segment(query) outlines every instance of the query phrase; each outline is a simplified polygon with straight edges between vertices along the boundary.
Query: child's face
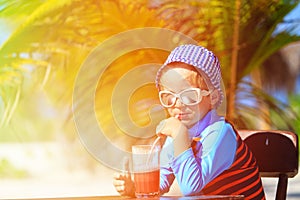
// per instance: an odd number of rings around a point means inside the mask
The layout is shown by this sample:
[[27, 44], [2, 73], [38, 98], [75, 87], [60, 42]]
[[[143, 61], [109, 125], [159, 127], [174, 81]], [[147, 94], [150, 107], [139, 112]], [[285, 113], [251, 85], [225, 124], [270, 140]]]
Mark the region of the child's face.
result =
[[[199, 74], [191, 69], [189, 65], [182, 63], [172, 63], [172, 67], [167, 67], [167, 69], [162, 75], [160, 80], [161, 90], [165, 91], [169, 91], [173, 93], [178, 94], [181, 92], [190, 88], [198, 88], [208, 91], [208, 90], [205, 84], [199, 84], [199, 78]], [[171, 117], [176, 117], [184, 124], [189, 128], [190, 128], [201, 119], [206, 115], [206, 114], [212, 107], [210, 99], [210, 95], [206, 95], [208, 96], [203, 96], [201, 102], [195, 105], [186, 105], [177, 97], [173, 106], [167, 108], [168, 111]]]

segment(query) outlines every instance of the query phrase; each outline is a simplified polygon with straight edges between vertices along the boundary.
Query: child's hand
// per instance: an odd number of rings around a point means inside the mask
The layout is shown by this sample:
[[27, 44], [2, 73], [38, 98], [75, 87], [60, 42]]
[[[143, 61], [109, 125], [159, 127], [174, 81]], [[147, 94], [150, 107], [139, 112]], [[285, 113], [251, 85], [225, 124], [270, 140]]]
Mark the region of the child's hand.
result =
[[170, 117], [170, 118], [163, 120], [160, 122], [156, 129], [156, 134], [161, 137], [162, 136], [169, 136], [173, 138], [174, 139], [176, 138], [178, 134], [182, 134], [183, 132], [187, 132], [187, 128], [186, 127], [181, 121], [174, 117]]
[[188, 133], [188, 130], [186, 126], [178, 119], [174, 117], [170, 117], [170, 118], [164, 120], [160, 122], [156, 129], [156, 133], [159, 137], [164, 138], [168, 136], [173, 138], [174, 150], [174, 155], [177, 156], [181, 153], [189, 148], [190, 148], [191, 143], [191, 139]]
[[122, 196], [135, 196], [135, 188], [134, 183], [131, 177], [131, 175], [129, 169], [129, 160], [127, 159], [125, 159], [124, 164], [124, 173], [120, 174], [115, 174], [114, 177], [113, 184], [115, 188], [120, 194]]

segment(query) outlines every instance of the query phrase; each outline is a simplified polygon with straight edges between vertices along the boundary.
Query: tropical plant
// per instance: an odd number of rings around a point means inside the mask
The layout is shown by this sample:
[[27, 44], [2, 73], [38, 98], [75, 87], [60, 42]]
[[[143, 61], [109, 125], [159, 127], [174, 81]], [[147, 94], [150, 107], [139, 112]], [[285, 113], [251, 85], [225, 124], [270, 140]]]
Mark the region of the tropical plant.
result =
[[[163, 27], [163, 21], [159, 19], [155, 19], [156, 15], [155, 11], [147, 9], [145, 2], [137, 2], [133, 3], [129, 1], [79, 1], [64, 0], [62, 1], [41, 1], [38, 0], [29, 2], [27, 1], [1, 1], [1, 12], [0, 17], [5, 18], [7, 23], [13, 23], [16, 19], [16, 28], [10, 36], [3, 44], [0, 49], [1, 70], [17, 74], [14, 76], [1, 73], [0, 80], [7, 80], [8, 84], [13, 85], [12, 89], [5, 84], [1, 84], [2, 92], [1, 113], [2, 125], [8, 124], [14, 111], [20, 99], [19, 96], [32, 95], [31, 91], [41, 87], [46, 93], [55, 103], [59, 117], [64, 116], [67, 123], [59, 122], [54, 122], [56, 126], [64, 126], [72, 139], [74, 139], [74, 126], [71, 119], [72, 117], [72, 94], [75, 80], [78, 70], [89, 53], [98, 45], [103, 41], [111, 36], [121, 32], [135, 28], [150, 27]], [[109, 80], [105, 85], [104, 90], [108, 92], [107, 97], [111, 89], [111, 84], [130, 68], [119, 67], [119, 70], [112, 70], [114, 74], [108, 76]], [[143, 57], [156, 59], [160, 57], [150, 52], [139, 54], [140, 58], [134, 58], [128, 61], [128, 66], [134, 66], [134, 63], [138, 63]], [[108, 122], [106, 126], [111, 127], [111, 115], [107, 114], [101, 117], [101, 121]], [[109, 107], [101, 108], [98, 112], [109, 113]]]
[[[25, 94], [21, 84], [27, 81], [31, 86], [39, 82], [45, 91], [54, 100], [62, 115], [66, 112], [67, 120], [71, 115], [71, 105], [74, 82], [79, 69], [88, 54], [99, 44], [111, 36], [126, 30], [145, 27], [164, 27], [184, 33], [215, 52], [221, 60], [224, 84], [227, 89], [229, 117], [231, 120], [242, 119], [240, 123], [250, 128], [249, 115], [257, 117], [257, 109], [247, 109], [258, 105], [256, 104], [240, 106], [239, 102], [242, 95], [238, 95], [237, 91], [251, 91], [255, 100], [262, 99], [269, 105], [271, 96], [262, 90], [262, 86], [254, 87], [253, 81], [243, 82], [255, 69], [260, 69], [264, 62], [274, 53], [282, 47], [291, 42], [299, 40], [298, 36], [290, 34], [291, 30], [287, 30], [274, 34], [275, 29], [279, 23], [283, 23], [284, 16], [288, 13], [297, 5], [298, 1], [244, 1], [240, 0], [222, 1], [217, 0], [203, 1], [149, 1], [143, 0], [132, 2], [128, 0], [121, 1], [113, 0], [96, 1], [92, 0], [51, 0], [47, 1], [35, 0], [29, 2], [25, 0], [14, 1], [8, 0], [1, 0], [0, 5], [0, 17], [4, 18], [9, 23], [15, 23], [17, 27], [0, 48], [1, 112], [2, 126], [9, 122], [21, 96]], [[119, 134], [123, 132], [115, 124], [109, 106], [99, 106], [107, 105], [114, 83], [135, 65], [151, 62], [163, 62], [167, 52], [142, 50], [123, 57], [117, 61], [105, 72], [103, 81], [97, 90], [96, 98], [99, 103], [96, 108], [97, 115], [106, 128]], [[155, 96], [156, 92], [151, 85], [149, 94]], [[147, 119], [139, 121], [141, 125], [147, 124]], [[282, 112], [282, 109], [273, 109], [278, 113]], [[125, 63], [127, 67], [122, 67]]]
[[[289, 109], [288, 105], [284, 106], [269, 93], [264, 90], [264, 86], [269, 84], [259, 80], [266, 68], [269, 70], [266, 76], [270, 76], [270, 72], [275, 71], [272, 65], [267, 65], [269, 60], [274, 58], [274, 54], [283, 47], [300, 39], [299, 35], [295, 35], [293, 31], [298, 25], [298, 23], [290, 24], [289, 28], [285, 29], [280, 32], [277, 31], [277, 26], [285, 23], [284, 18], [293, 8], [298, 5], [299, 1], [244, 1], [240, 0], [224, 1], [212, 0], [210, 1], [170, 1], [161, 4], [158, 10], [160, 14], [167, 22], [169, 26], [186, 34], [196, 39], [201, 44], [216, 52], [221, 61], [223, 76], [223, 80], [227, 89], [227, 116], [230, 120], [235, 121], [239, 128], [263, 128], [254, 120], [259, 117], [259, 121], [266, 121], [272, 128], [276, 128], [276, 122], [270, 120], [268, 110], [271, 109], [284, 119], [285, 123], [290, 124], [288, 118], [298, 118], [295, 112]], [[240, 91], [244, 92], [249, 92], [246, 96], [237, 94]], [[277, 81], [277, 85], [283, 86], [282, 82]], [[289, 77], [288, 73], [278, 75]], [[278, 66], [284, 69], [287, 65]], [[289, 124], [289, 129], [294, 129]]]

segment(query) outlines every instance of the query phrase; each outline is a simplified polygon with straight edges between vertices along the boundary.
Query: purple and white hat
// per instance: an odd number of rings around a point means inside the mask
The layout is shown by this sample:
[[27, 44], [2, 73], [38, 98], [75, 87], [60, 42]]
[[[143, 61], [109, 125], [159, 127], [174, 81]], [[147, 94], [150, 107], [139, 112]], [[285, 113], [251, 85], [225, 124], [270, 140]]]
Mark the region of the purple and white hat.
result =
[[172, 51], [165, 62], [162, 66], [158, 71], [156, 77], [156, 87], [159, 88], [159, 82], [161, 75], [163, 69], [169, 64], [173, 62], [182, 62], [194, 66], [197, 70], [201, 70], [200, 73], [202, 72], [205, 73], [209, 80], [211, 84], [214, 88], [218, 90], [220, 94], [220, 98], [217, 107], [221, 104], [224, 96], [223, 92], [221, 88], [221, 75], [220, 64], [218, 58], [214, 54], [214, 53], [201, 46], [194, 45], [190, 44], [186, 44], [177, 47]]

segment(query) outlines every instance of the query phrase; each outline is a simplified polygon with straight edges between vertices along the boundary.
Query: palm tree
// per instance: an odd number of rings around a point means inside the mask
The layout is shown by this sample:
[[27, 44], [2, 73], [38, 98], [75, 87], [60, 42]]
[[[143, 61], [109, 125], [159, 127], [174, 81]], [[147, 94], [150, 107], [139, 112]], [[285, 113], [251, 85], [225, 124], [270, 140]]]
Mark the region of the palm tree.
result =
[[[187, 1], [170, 1], [163, 3], [162, 0], [158, 10], [161, 16], [167, 20], [167, 24], [171, 27], [193, 37], [201, 44], [213, 50], [221, 60], [223, 76], [227, 92], [228, 99], [227, 104], [227, 111], [229, 120], [235, 121], [239, 128], [252, 128], [257, 129], [262, 128], [255, 122], [251, 123], [257, 116], [261, 116], [261, 120], [268, 122], [274, 128], [276, 128], [276, 122], [271, 122], [268, 110], [270, 108], [282, 117], [290, 130], [294, 129], [286, 118], [297, 118], [297, 115], [288, 106], [283, 104], [263, 90], [264, 81], [259, 83], [260, 71], [264, 69], [271, 57], [283, 47], [292, 42], [299, 41], [300, 37], [292, 33], [297, 24], [295, 22], [290, 28], [278, 33], [275, 32], [278, 24], [284, 23], [284, 18], [300, 1], [246, 1], [236, 0], [223, 2], [215, 0], [205, 2]], [[273, 71], [272, 65], [268, 65], [268, 72]], [[264, 106], [267, 107], [266, 113], [260, 112]], [[289, 74], [280, 74], [280, 76], [286, 75], [289, 78]], [[281, 65], [283, 70], [286, 65]], [[277, 83], [283, 85], [281, 81]], [[244, 94], [239, 94], [241, 90]]]
[[[164, 23], [161, 19], [156, 19], [156, 12], [145, 7], [147, 3], [124, 1], [123, 2], [107, 0], [108, 1], [93, 1], [95, 0], [81, 1], [63, 0], [58, 3], [55, 1], [50, 1], [42, 2], [37, 0], [29, 3], [28, 1], [1, 1], [3, 10], [0, 15], [7, 18], [8, 23], [18, 17], [18, 26], [11, 35], [0, 48], [1, 70], [6, 68], [13, 72], [18, 70], [18, 78], [19, 82], [14, 84], [14, 87], [19, 88], [17, 97], [7, 93], [8, 87], [2, 84], [3, 92], [2, 94], [3, 100], [2, 104], [6, 111], [1, 113], [3, 121], [4, 119], [2, 130], [6, 130], [4, 124], [12, 126], [22, 122], [15, 121], [12, 122], [11, 117], [17, 106], [20, 99], [18, 96], [23, 96], [32, 95], [32, 90], [36, 90], [41, 86], [43, 91], [50, 97], [55, 104], [57, 115], [57, 121], [52, 122], [54, 126], [63, 126], [65, 135], [72, 143], [77, 137], [72, 119], [72, 96], [74, 84], [77, 74], [83, 62], [91, 51], [98, 45], [106, 39], [118, 33], [136, 28], [149, 27], [163, 27]], [[109, 97], [113, 88], [113, 84], [127, 71], [134, 66], [147, 62], [162, 62], [163, 58], [166, 53], [161, 52], [157, 55], [152, 51], [140, 51], [131, 55], [139, 55], [140, 57], [127, 56], [123, 62], [116, 65], [108, 70], [104, 80], [105, 84], [100, 86], [96, 95], [97, 101], [97, 105], [105, 105], [110, 101]], [[110, 130], [112, 137], [116, 136], [124, 135], [122, 131], [114, 122], [110, 107], [106, 106], [96, 107], [97, 111], [97, 116], [105, 128]], [[6, 80], [9, 76], [2, 73], [0, 79]], [[31, 12], [22, 13], [24, 7], [29, 8]], [[147, 123], [147, 119], [138, 121], [141, 125]], [[8, 105], [12, 98], [14, 103], [12, 107]], [[152, 94], [156, 92], [153, 86], [150, 89]], [[9, 116], [4, 113], [9, 111]], [[24, 132], [24, 128], [18, 130]], [[26, 72], [31, 70], [31, 74]], [[13, 82], [9, 80], [11, 86]], [[39, 86], [34, 85], [39, 82]], [[59, 121], [63, 118], [64, 122]], [[27, 106], [29, 109], [33, 106]], [[14, 80], [17, 78], [10, 78]]]
[[[58, 107], [71, 110], [72, 90], [76, 74], [87, 55], [100, 43], [111, 36], [126, 30], [141, 27], [164, 27], [184, 33], [215, 52], [221, 60], [223, 68], [223, 81], [227, 89], [228, 103], [228, 111], [230, 120], [243, 119], [240, 125], [249, 119], [244, 113], [246, 109], [252, 112], [251, 117], [257, 115], [255, 105], [246, 105], [238, 104], [239, 98], [234, 95], [241, 89], [245, 91], [250, 90], [254, 99], [262, 99], [268, 104], [273, 103], [274, 109], [279, 107], [270, 96], [250, 82], [245, 82], [244, 78], [251, 74], [254, 69], [259, 69], [270, 56], [282, 47], [291, 42], [299, 40], [298, 36], [291, 35], [289, 30], [274, 35], [274, 31], [277, 25], [282, 22], [284, 16], [294, 8], [298, 1], [247, 1], [235, 0], [224, 2], [219, 0], [203, 1], [140, 1], [133, 2], [112, 0], [98, 1], [90, 0], [84, 1], [78, 0], [74, 1], [68, 0], [42, 2], [37, 0], [31, 1], [20, 1], [2, 0], [0, 17], [7, 17], [9, 22], [16, 17], [19, 21], [18, 26], [13, 33], [0, 48], [0, 68], [2, 72], [0, 76], [1, 83], [2, 109], [2, 124], [8, 123], [17, 104], [22, 91], [20, 86], [24, 80], [24, 70], [33, 69], [45, 90], [56, 102]], [[140, 58], [124, 57], [127, 68], [120, 67], [125, 63], [117, 62], [108, 71], [96, 96], [105, 106], [110, 99], [103, 98], [103, 94], [111, 94], [112, 86], [120, 77], [134, 65], [149, 62], [162, 62], [166, 56], [166, 52], [158, 51], [139, 51]], [[117, 128], [110, 113], [110, 107], [97, 107], [97, 115], [108, 128], [113, 127], [119, 135], [123, 132]], [[148, 122], [143, 114], [139, 125], [143, 125]], [[151, 95], [156, 95], [155, 90], [150, 86]], [[281, 107], [277, 112], [283, 111]]]
[[[38, 67], [50, 69], [48, 63], [45, 58], [47, 53], [45, 48], [44, 52], [40, 51], [43, 45], [42, 40], [46, 40], [45, 35], [46, 28], [40, 30], [43, 31], [35, 31], [40, 25], [37, 20], [47, 18], [47, 13], [43, 13], [44, 9], [50, 12], [67, 3], [66, 1], [60, 1], [59, 3], [55, 4], [49, 2], [44, 4], [43, 2], [35, 0], [30, 3], [23, 1], [1, 1], [1, 12], [0, 17], [4, 19], [9, 24], [13, 24], [13, 26], [17, 26], [9, 38], [1, 45], [0, 52], [1, 65], [0, 67], [1, 73], [0, 77], [1, 83], [1, 94], [2, 100], [1, 104], [2, 108], [1, 117], [1, 127], [9, 122], [18, 103], [21, 91], [21, 87], [24, 80], [24, 74], [28, 70], [27, 67]], [[35, 41], [40, 40], [39, 43]]]

